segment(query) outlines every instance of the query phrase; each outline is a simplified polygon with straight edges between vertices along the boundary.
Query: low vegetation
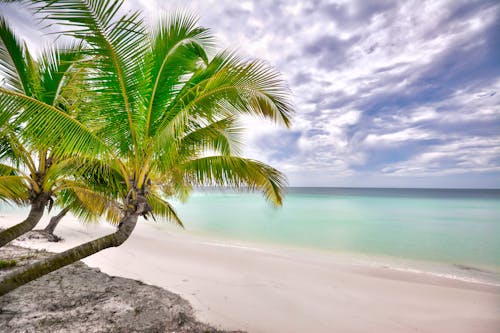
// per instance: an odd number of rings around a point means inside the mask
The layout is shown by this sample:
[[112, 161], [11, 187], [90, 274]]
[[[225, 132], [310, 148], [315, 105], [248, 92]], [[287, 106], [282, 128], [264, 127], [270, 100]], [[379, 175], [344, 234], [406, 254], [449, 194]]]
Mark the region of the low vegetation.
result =
[[6, 260], [0, 259], [0, 269], [10, 268], [15, 266], [17, 265], [17, 261], [12, 259], [8, 260]]

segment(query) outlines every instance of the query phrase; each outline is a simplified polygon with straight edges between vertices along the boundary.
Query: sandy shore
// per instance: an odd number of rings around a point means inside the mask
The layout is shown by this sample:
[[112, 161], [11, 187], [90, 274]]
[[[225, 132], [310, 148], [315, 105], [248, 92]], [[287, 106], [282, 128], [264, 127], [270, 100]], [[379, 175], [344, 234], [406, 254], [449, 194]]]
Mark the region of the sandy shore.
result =
[[[252, 332], [487, 332], [500, 332], [500, 286], [462, 281], [439, 276], [392, 269], [380, 264], [372, 264], [365, 258], [259, 245], [244, 245], [192, 235], [186, 231], [167, 230], [150, 223], [140, 223], [131, 238], [119, 248], [109, 249], [84, 260], [89, 266], [98, 267], [105, 273], [139, 280], [162, 287], [178, 294], [190, 301], [199, 319], [225, 329], [242, 329]], [[69, 216], [62, 222], [55, 233], [65, 239], [59, 243], [22, 242], [16, 244], [45, 249], [56, 252], [113, 231], [110, 225], [82, 225]], [[0, 227], [6, 227], [21, 218], [0, 213]]]
[[[240, 331], [224, 331], [198, 321], [190, 304], [179, 296], [163, 288], [143, 283], [136, 280], [113, 276], [100, 272], [98, 268], [91, 268], [81, 262], [77, 262], [33, 281], [5, 295], [0, 298], [0, 333], [26, 333], [30, 332], [43, 333], [106, 333], [110, 332], [159, 333], [244, 333]], [[43, 250], [30, 249], [9, 244], [0, 248], [0, 258], [16, 260], [16, 267], [0, 269], [0, 279], [11, 271], [45, 258], [54, 254]], [[43, 235], [31, 233], [27, 236], [43, 237]]]

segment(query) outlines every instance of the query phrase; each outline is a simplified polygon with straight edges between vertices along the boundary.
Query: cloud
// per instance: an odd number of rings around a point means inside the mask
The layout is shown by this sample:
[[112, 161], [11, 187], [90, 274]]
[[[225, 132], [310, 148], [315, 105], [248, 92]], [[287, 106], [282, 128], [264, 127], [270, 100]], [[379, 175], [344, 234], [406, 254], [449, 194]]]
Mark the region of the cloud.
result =
[[399, 162], [383, 168], [383, 173], [401, 177], [408, 176], [426, 176], [430, 175], [437, 176], [442, 175], [465, 174], [489, 172], [496, 172], [500, 171], [500, 136], [490, 138], [468, 137], [447, 143], [433, 146], [425, 152], [417, 155], [406, 161]]
[[355, 43], [359, 41], [359, 37], [353, 37], [346, 39], [342, 39], [334, 35], [325, 35], [315, 40], [311, 43], [305, 46], [303, 51], [302, 56], [315, 57], [318, 59], [317, 66], [322, 69], [327, 70], [332, 70], [344, 63], [347, 57], [347, 52]]
[[390, 133], [380, 134], [368, 134], [364, 140], [364, 143], [369, 146], [391, 145], [394, 146], [403, 143], [407, 143], [414, 140], [428, 140], [433, 138], [433, 134], [429, 132], [416, 128], [407, 128], [400, 131]]
[[[341, 0], [277, 1], [266, 0], [252, 1], [190, 1], [190, 9], [199, 14], [201, 24], [210, 28], [215, 35], [221, 48], [230, 48], [250, 58], [261, 58], [282, 72], [290, 86], [297, 111], [290, 132], [257, 119], [244, 119], [247, 127], [245, 155], [263, 160], [286, 172], [292, 185], [397, 186], [500, 186], [498, 135], [500, 131], [500, 4], [496, 1], [446, 1], [345, 1]], [[163, 1], [127, 0], [126, 7], [132, 9], [144, 9], [151, 22], [162, 12], [185, 7], [185, 1]], [[31, 44], [39, 47], [39, 36], [20, 11], [5, 11]]]

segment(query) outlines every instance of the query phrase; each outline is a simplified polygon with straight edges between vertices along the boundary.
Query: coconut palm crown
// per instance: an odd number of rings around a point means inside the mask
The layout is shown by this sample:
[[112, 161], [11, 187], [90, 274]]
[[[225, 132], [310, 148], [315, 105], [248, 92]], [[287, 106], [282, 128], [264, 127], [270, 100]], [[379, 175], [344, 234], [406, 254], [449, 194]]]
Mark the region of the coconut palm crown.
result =
[[[51, 208], [54, 202], [62, 203], [79, 216], [87, 220], [102, 214], [104, 210], [96, 210], [95, 201], [105, 202], [110, 201], [101, 194], [90, 189], [88, 181], [78, 180], [75, 176], [85, 163], [77, 156], [55, 156], [50, 149], [24, 136], [22, 123], [12, 122], [3, 122], [0, 128], [0, 200], [20, 205], [30, 205], [30, 211], [27, 218], [22, 222], [0, 232], [0, 247], [24, 233], [34, 228], [41, 218], [46, 207]], [[10, 28], [4, 18], [0, 16], [0, 74], [3, 78], [2, 89], [10, 91], [38, 101], [74, 117], [78, 116], [77, 96], [82, 94], [82, 86], [76, 83], [82, 69], [74, 65], [83, 58], [77, 44], [59, 48], [53, 47], [46, 50], [37, 58], [33, 57], [25, 46]]]

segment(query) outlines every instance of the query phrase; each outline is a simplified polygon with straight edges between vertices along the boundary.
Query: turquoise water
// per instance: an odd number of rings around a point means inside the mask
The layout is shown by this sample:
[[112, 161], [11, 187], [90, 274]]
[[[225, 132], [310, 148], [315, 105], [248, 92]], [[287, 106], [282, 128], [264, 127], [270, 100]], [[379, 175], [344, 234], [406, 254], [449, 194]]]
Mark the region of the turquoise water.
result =
[[[347, 253], [354, 253], [439, 262], [500, 270], [500, 190], [379, 189], [339, 188], [290, 188], [282, 208], [274, 208], [258, 193], [195, 192], [186, 204], [174, 203], [187, 231], [235, 240], [275, 244]], [[0, 211], [19, 214], [27, 213], [27, 209], [0, 204]]]
[[264, 200], [261, 195], [252, 193], [230, 193], [212, 192], [194, 193], [186, 204], [175, 203], [176, 208], [185, 225], [187, 230], [238, 240], [278, 244], [341, 252], [357, 253], [442, 262], [479, 267], [500, 267], [500, 190], [377, 189], [299, 188], [290, 188], [282, 208], [274, 208]]

